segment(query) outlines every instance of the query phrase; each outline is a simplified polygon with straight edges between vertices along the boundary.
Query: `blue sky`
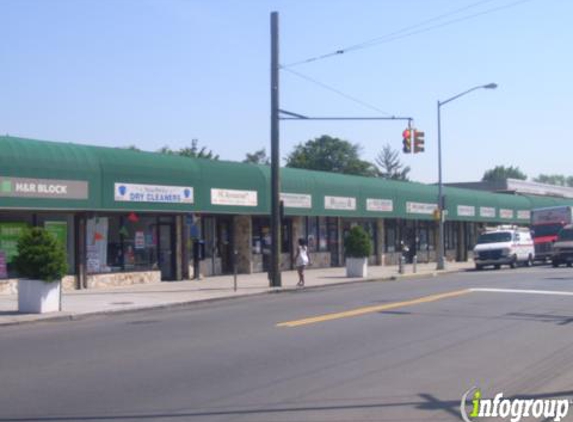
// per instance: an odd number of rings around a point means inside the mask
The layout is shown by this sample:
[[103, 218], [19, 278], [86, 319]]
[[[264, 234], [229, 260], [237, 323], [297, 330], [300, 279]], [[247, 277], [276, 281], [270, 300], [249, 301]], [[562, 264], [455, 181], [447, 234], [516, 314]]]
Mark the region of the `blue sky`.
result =
[[[480, 180], [485, 170], [496, 165], [517, 165], [532, 178], [543, 172], [573, 175], [573, 146], [569, 124], [573, 114], [573, 54], [573, 2], [562, 0], [458, 0], [275, 0], [0, 0], [0, 56], [0, 134], [108, 146], [136, 145], [145, 150], [189, 145], [193, 137], [227, 160], [242, 160], [247, 152], [270, 146], [269, 25], [271, 10], [280, 12], [281, 63], [285, 65], [327, 53], [399, 31], [444, 14], [451, 15], [414, 29], [431, 28], [427, 31], [322, 60], [289, 68], [341, 91], [391, 115], [415, 117], [415, 125], [426, 133], [426, 153], [400, 157], [412, 168], [411, 179], [431, 183], [437, 181], [436, 103], [477, 85], [495, 82], [500, 86], [495, 90], [479, 90], [442, 107], [442, 132], [445, 182]], [[286, 156], [296, 144], [327, 133], [363, 145], [363, 158], [372, 161], [386, 142], [400, 150], [404, 122], [287, 122], [281, 122], [281, 156]], [[387, 116], [282, 70], [281, 75], [281, 108], [301, 114], [339, 116]], [[472, 15], [477, 16], [444, 26], [437, 25]], [[449, 14], [466, 6], [466, 11]]]

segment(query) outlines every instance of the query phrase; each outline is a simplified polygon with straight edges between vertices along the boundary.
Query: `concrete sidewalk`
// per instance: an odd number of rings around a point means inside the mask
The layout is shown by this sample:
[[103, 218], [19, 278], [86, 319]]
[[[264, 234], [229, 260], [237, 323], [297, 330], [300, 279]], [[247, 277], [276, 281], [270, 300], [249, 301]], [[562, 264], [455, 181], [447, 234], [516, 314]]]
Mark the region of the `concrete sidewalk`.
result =
[[[82, 319], [92, 315], [110, 314], [149, 309], [165, 308], [197, 303], [268, 293], [276, 291], [286, 291], [296, 289], [298, 278], [296, 271], [284, 271], [282, 277], [283, 287], [278, 289], [270, 288], [266, 273], [261, 273], [246, 275], [238, 275], [237, 291], [234, 290], [234, 276], [223, 276], [211, 277], [200, 280], [192, 280], [176, 282], [167, 282], [151, 284], [65, 292], [62, 299], [62, 312], [41, 315], [33, 314], [18, 314], [17, 295], [8, 295], [0, 296], [0, 326], [45, 321]], [[369, 266], [368, 279], [346, 278], [345, 268], [310, 269], [306, 271], [306, 288], [315, 288], [349, 283], [398, 279], [435, 275], [441, 273], [462, 271], [473, 267], [473, 262], [463, 262], [461, 263], [447, 263], [445, 271], [436, 271], [436, 263], [418, 264], [417, 273], [413, 273], [412, 265], [407, 265], [405, 274], [399, 275], [397, 266]]]

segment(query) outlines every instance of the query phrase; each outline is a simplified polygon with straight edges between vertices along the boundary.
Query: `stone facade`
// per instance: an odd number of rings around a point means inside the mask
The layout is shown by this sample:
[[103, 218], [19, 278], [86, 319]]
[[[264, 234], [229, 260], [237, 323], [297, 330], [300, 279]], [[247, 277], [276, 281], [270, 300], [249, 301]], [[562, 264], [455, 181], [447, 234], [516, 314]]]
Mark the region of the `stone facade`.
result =
[[[6, 295], [17, 294], [18, 290], [18, 280], [20, 280], [16, 278], [14, 279], [10, 279], [0, 280], [0, 295]], [[76, 277], [73, 275], [66, 275], [62, 280], [62, 287], [63, 291], [71, 291], [75, 290], [76, 282]]]
[[161, 283], [161, 271], [141, 271], [139, 272], [108, 273], [102, 274], [89, 274], [87, 277], [87, 283], [88, 289], [94, 289], [115, 286], [122, 286], [140, 284]]
[[309, 268], [327, 268], [331, 266], [331, 252], [310, 252], [309, 254], [310, 260], [312, 264]]
[[234, 216], [234, 236], [235, 246], [238, 253], [237, 256], [237, 272], [243, 274], [250, 274], [254, 272], [254, 266], [252, 258], [252, 220], [250, 216]]

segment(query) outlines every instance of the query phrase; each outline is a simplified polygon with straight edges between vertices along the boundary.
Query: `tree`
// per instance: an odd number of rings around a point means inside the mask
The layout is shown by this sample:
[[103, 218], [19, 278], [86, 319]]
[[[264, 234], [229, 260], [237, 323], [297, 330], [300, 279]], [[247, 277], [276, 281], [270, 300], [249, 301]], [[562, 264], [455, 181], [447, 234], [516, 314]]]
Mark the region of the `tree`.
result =
[[249, 153], [246, 154], [246, 158], [243, 161], [243, 163], [257, 164], [262, 165], [270, 165], [271, 163], [270, 157], [267, 156], [265, 148], [261, 148], [263, 149], [258, 150], [251, 154]]
[[133, 145], [124, 146], [126, 147], [120, 147], [123, 149], [134, 151], [141, 151], [141, 149], [136, 146], [132, 144]]
[[160, 153], [170, 155], [177, 155], [190, 158], [202, 158], [206, 159], [219, 160], [219, 155], [214, 154], [213, 151], [209, 150], [205, 147], [198, 148], [198, 139], [192, 139], [191, 146], [182, 148], [180, 150], [176, 151], [167, 146], [164, 146], [157, 151]]
[[409, 180], [407, 176], [411, 169], [409, 166], [404, 166], [399, 159], [399, 151], [393, 150], [390, 144], [386, 144], [378, 155], [375, 160], [379, 168], [379, 176], [382, 178], [396, 180], [401, 180], [405, 181]]
[[334, 138], [327, 135], [296, 145], [293, 151], [287, 157], [286, 167], [308, 169], [347, 174], [374, 177], [378, 172], [375, 166], [371, 163], [361, 160], [359, 156], [360, 150], [360, 146], [338, 138]]
[[486, 171], [482, 177], [482, 181], [486, 182], [498, 181], [502, 181], [511, 178], [515, 179], [526, 180], [527, 176], [520, 170], [518, 166], [515, 167], [511, 166], [506, 167], [502, 165], [501, 166], [497, 166], [492, 169]]
[[542, 183], [560, 186], [573, 187], [573, 176], [569, 176], [553, 174], [553, 175], [540, 174], [540, 175], [532, 180], [535, 182]]

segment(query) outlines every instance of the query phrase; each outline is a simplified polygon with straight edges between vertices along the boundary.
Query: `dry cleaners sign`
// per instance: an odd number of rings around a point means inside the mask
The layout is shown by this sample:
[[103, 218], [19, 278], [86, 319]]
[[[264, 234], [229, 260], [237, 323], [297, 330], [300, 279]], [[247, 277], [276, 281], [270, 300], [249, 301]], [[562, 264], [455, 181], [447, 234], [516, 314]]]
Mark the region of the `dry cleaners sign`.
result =
[[88, 199], [88, 182], [82, 181], [59, 180], [51, 179], [40, 179], [9, 177], [0, 177], [0, 197], [31, 198], [66, 199]]
[[115, 201], [134, 202], [157, 203], [186, 204], [193, 204], [194, 200], [194, 192], [192, 187], [156, 185], [121, 183], [114, 183], [114, 197]]

